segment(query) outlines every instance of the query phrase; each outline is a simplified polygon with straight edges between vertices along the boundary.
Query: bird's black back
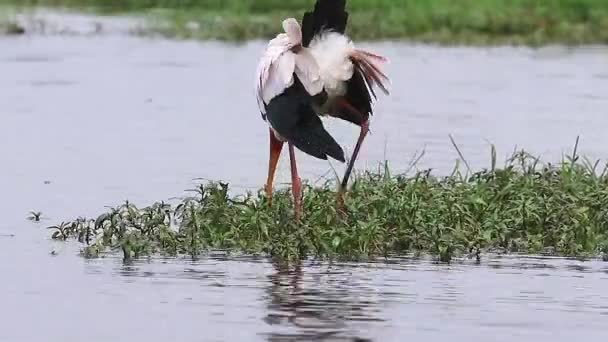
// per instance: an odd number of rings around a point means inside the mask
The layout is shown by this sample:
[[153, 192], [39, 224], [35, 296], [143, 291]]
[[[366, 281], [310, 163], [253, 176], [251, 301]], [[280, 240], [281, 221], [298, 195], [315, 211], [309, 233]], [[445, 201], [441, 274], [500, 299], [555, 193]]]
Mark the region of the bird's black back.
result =
[[348, 18], [348, 14], [345, 9], [346, 0], [317, 0], [313, 12], [306, 12], [303, 17], [302, 24], [302, 36], [303, 46], [307, 47], [315, 35], [325, 30], [329, 30], [343, 34], [346, 29]]

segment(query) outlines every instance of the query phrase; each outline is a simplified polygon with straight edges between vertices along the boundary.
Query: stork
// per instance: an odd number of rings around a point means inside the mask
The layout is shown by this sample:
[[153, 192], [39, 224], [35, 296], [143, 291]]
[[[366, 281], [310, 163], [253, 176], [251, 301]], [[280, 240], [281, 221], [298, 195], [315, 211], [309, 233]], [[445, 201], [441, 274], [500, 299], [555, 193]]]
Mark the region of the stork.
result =
[[288, 18], [281, 22], [285, 33], [280, 33], [269, 42], [258, 65], [255, 83], [257, 100], [262, 118], [269, 126], [270, 149], [267, 179], [265, 189], [268, 201], [271, 206], [275, 171], [284, 143], [288, 143], [291, 169], [292, 187], [296, 220], [302, 217], [302, 185], [297, 169], [294, 147], [311, 156], [324, 160], [330, 158], [346, 163], [343, 149], [324, 127], [320, 117], [332, 117], [342, 119], [360, 127], [360, 134], [338, 190], [338, 206], [343, 205], [343, 198], [354, 163], [369, 129], [369, 119], [372, 114], [372, 102], [377, 98], [373, 87], [379, 87], [385, 94], [389, 94], [384, 82], [390, 81], [380, 67], [388, 60], [384, 57], [355, 47], [353, 42], [345, 33], [348, 17], [345, 7], [345, 0], [317, 0], [313, 10], [304, 14], [301, 27], [296, 19]]

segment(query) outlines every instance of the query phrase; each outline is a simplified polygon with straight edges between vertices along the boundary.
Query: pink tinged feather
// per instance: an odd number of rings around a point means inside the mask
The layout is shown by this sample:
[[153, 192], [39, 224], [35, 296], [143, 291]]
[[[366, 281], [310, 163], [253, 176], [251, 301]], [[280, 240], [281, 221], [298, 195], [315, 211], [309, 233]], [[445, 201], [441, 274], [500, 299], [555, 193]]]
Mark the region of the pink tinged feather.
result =
[[378, 86], [386, 95], [390, 94], [384, 82], [390, 82], [390, 80], [382, 70], [380, 64], [389, 61], [384, 57], [362, 50], [357, 49], [352, 52], [350, 56], [353, 62], [362, 73], [365, 78], [367, 83], [370, 87], [373, 94], [372, 86]]
[[301, 45], [302, 35], [300, 26], [296, 20], [291, 17], [283, 21], [283, 27], [286, 33], [282, 33], [270, 41], [257, 69], [256, 88], [256, 94], [261, 113], [265, 113], [265, 104], [267, 104], [275, 97], [279, 95], [294, 83], [293, 74], [295, 73], [308, 93], [315, 96], [323, 90], [323, 82], [320, 76], [320, 71], [319, 66], [313, 56], [307, 49], [301, 48], [295, 54], [291, 49], [296, 46]]
[[262, 90], [263, 99], [265, 103], [269, 103], [272, 99], [283, 92], [287, 88], [293, 84], [293, 74], [295, 66], [295, 59], [294, 54], [290, 52], [286, 52], [279, 57], [276, 62], [271, 64], [266, 82]]
[[301, 28], [297, 20], [293, 18], [288, 18], [283, 21], [282, 25], [285, 32], [289, 38], [289, 41], [292, 46], [298, 45], [302, 43], [302, 35]]
[[265, 113], [265, 103], [267, 104], [269, 100], [266, 100], [267, 96], [265, 90], [269, 82], [273, 82], [272, 88], [276, 87], [276, 82], [271, 79], [276, 72], [271, 72], [273, 67], [285, 53], [292, 53], [288, 50], [290, 49], [289, 38], [286, 34], [282, 33], [268, 43], [267, 47], [258, 65], [256, 76], [256, 95], [259, 108], [262, 113]]
[[302, 49], [299, 53], [295, 55], [295, 73], [308, 93], [313, 96], [316, 95], [322, 91], [324, 85], [320, 75], [320, 71], [319, 67], [311, 53], [306, 49]]

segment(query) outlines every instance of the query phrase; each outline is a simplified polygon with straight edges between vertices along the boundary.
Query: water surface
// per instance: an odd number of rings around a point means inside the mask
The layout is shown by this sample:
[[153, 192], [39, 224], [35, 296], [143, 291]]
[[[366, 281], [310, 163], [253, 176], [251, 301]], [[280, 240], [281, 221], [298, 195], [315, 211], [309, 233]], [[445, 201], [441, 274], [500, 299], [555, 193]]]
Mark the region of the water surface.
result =
[[[197, 177], [231, 182], [236, 190], [257, 189], [265, 179], [267, 160], [267, 129], [258, 112], [253, 92], [253, 74], [263, 43], [253, 42], [242, 45], [137, 39], [119, 35], [84, 37], [28, 37], [0, 39], [0, 142], [1, 170], [0, 281], [0, 341], [85, 341], [354, 341], [452, 340], [533, 341], [546, 337], [554, 341], [604, 341], [608, 314], [608, 266], [599, 262], [556, 259], [492, 258], [477, 266], [469, 261], [448, 266], [408, 259], [369, 264], [317, 264], [310, 262], [285, 270], [265, 260], [206, 257], [199, 260], [149, 260], [125, 266], [119, 258], [84, 260], [77, 256], [77, 246], [49, 241], [45, 226], [81, 215], [91, 216], [126, 199], [142, 205], [183, 195]], [[580, 152], [597, 159], [608, 156], [608, 116], [608, 50], [599, 47], [526, 49], [521, 48], [444, 48], [386, 43], [366, 45], [391, 58], [392, 96], [381, 98], [357, 168], [372, 168], [387, 157], [396, 171], [405, 170], [416, 152], [427, 149], [419, 168], [433, 167], [439, 173], [449, 172], [458, 156], [447, 138], [452, 133], [473, 168], [489, 166], [489, 142], [497, 144], [500, 161], [518, 145], [553, 161], [572, 148], [577, 135], [581, 136]], [[301, 175], [313, 183], [330, 170], [328, 163], [298, 154]], [[328, 120], [329, 129], [350, 152], [358, 132], [355, 126]], [[43, 222], [37, 224], [26, 221], [29, 209], [43, 211]], [[286, 158], [280, 164], [278, 183], [289, 181]]]

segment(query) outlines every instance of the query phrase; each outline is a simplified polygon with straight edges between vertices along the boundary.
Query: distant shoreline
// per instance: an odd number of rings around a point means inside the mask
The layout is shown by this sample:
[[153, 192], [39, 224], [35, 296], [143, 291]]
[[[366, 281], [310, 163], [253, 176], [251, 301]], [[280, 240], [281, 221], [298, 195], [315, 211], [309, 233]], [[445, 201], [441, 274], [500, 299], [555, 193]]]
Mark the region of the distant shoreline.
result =
[[[449, 45], [520, 45], [537, 46], [551, 44], [584, 45], [591, 44], [608, 44], [608, 1], [602, 0], [539, 1], [525, 0], [502, 1], [496, 0], [484, 0], [456, 2], [448, 0], [404, 0], [399, 2], [391, 0], [352, 0], [349, 5], [350, 17], [348, 34], [356, 40], [375, 41], [403, 41]], [[141, 22], [128, 33], [140, 35], [158, 35], [164, 38], [233, 41], [242, 41], [271, 38], [281, 30], [281, 19], [292, 16], [300, 19], [305, 9], [309, 8], [313, 0], [294, 0], [277, 8], [271, 7], [273, 0], [258, 0], [253, 5], [239, 0], [207, 1], [207, 7], [190, 0], [190, 7], [180, 6], [168, 8], [174, 4], [166, 0], [146, 1], [158, 5], [145, 7], [134, 1], [126, 0], [118, 7], [103, 6], [103, 0], [1, 0], [4, 7], [0, 7], [0, 34], [27, 34], [32, 30], [17, 19], [17, 15], [36, 13], [42, 5], [45, 9], [68, 10], [73, 13], [81, 13], [101, 15], [105, 18], [134, 17]]]

